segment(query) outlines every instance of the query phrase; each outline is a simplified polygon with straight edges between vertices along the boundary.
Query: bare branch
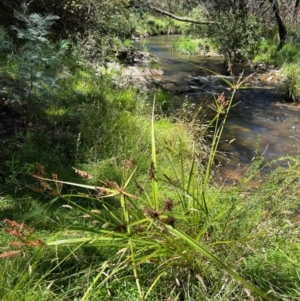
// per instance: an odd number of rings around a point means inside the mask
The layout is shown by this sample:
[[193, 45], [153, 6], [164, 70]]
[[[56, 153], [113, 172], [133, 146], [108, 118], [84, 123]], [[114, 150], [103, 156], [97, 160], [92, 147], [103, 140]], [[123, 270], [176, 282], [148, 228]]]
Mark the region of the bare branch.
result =
[[182, 22], [186, 22], [191, 23], [204, 25], [213, 24], [215, 24], [219, 22], [211, 21], [200, 21], [187, 18], [177, 16], [168, 12], [158, 8], [151, 5], [148, 5], [149, 9], [153, 10], [162, 14], [169, 16], [169, 17]]

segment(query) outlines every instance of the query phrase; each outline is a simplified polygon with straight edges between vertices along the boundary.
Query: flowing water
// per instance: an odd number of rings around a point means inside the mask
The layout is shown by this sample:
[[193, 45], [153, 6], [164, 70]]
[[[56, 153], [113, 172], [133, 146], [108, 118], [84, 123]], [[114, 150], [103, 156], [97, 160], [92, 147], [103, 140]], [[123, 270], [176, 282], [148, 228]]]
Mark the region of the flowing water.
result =
[[[238, 91], [235, 100], [235, 104], [230, 111], [224, 131], [220, 148], [224, 151], [224, 155], [229, 159], [227, 168], [234, 168], [238, 165], [247, 165], [253, 158], [257, 150], [268, 160], [287, 155], [296, 155], [300, 146], [300, 107], [295, 104], [287, 104], [282, 102], [280, 93], [278, 88], [278, 84], [273, 83], [263, 83], [256, 81], [254, 86], [246, 90]], [[228, 86], [217, 76], [210, 73], [206, 70], [197, 68], [200, 67], [212, 70], [219, 74], [226, 74], [227, 69], [222, 58], [218, 57], [192, 56], [186, 56], [170, 50], [171, 46], [178, 37], [174, 36], [155, 36], [143, 40], [143, 46], [162, 59], [160, 64], [164, 72], [161, 79], [167, 83], [171, 83], [176, 87], [188, 83], [193, 86], [194, 90], [186, 93], [181, 93], [176, 97], [181, 101], [187, 99], [196, 104], [201, 103], [207, 94], [212, 94], [218, 95], [224, 90], [229, 96]], [[248, 66], [242, 65], [234, 65], [234, 73], [237, 75], [244, 70], [244, 75], [246, 76], [254, 72]], [[230, 80], [230, 76], [225, 78]]]

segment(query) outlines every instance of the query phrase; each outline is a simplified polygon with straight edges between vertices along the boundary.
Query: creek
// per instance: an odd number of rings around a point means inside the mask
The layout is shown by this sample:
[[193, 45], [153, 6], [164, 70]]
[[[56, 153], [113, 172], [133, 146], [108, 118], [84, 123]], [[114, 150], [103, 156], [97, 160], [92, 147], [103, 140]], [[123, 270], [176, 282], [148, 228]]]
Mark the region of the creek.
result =
[[[290, 104], [282, 102], [282, 97], [279, 90], [279, 83], [254, 80], [249, 89], [238, 91], [227, 120], [220, 145], [220, 149], [226, 159], [226, 169], [234, 170], [239, 166], [246, 166], [254, 158], [256, 150], [263, 155], [265, 160], [269, 161], [278, 157], [289, 155], [293, 156], [297, 155], [300, 144], [300, 106], [296, 104]], [[160, 66], [164, 72], [159, 80], [175, 88], [174, 103], [181, 103], [185, 100], [199, 105], [207, 95], [218, 95], [224, 91], [226, 95], [230, 95], [228, 87], [219, 77], [210, 73], [202, 68], [213, 70], [219, 74], [226, 74], [227, 68], [224, 64], [224, 58], [195, 55], [187, 56], [171, 50], [171, 46], [179, 36], [154, 36], [137, 43], [138, 46], [143, 47], [160, 58]], [[238, 75], [244, 70], [244, 77], [254, 72], [249, 66], [240, 64], [234, 64], [234, 74]], [[229, 80], [234, 80], [229, 77], [224, 77]]]

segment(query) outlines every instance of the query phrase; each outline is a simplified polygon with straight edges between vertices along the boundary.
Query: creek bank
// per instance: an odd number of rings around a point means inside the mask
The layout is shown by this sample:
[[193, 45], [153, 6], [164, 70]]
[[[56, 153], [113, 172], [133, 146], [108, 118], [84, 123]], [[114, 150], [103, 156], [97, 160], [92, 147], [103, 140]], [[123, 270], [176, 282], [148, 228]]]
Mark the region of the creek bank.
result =
[[[217, 94], [221, 90], [228, 88], [221, 77], [233, 83], [237, 81], [240, 73], [245, 70], [244, 78], [253, 73], [252, 77], [248, 79], [245, 85], [251, 88], [266, 86], [279, 87], [283, 83], [284, 79], [281, 69], [277, 69], [264, 63], [255, 63], [248, 61], [247, 64], [236, 63], [233, 67], [233, 73], [237, 76], [229, 77], [227, 67], [219, 56], [214, 53], [204, 53], [200, 55], [187, 56], [172, 50], [172, 46], [177, 40], [179, 36], [171, 35], [164, 35], [162, 36], [150, 37], [143, 40], [143, 45], [152, 55], [156, 55], [156, 61], [159, 59], [161, 70], [157, 71], [145, 66], [145, 59], [149, 64], [148, 53], [140, 55], [141, 51], [137, 50], [141, 45], [140, 41], [135, 43], [136, 48], [132, 47], [120, 53], [119, 58], [128, 65], [134, 66], [134, 68], [130, 67], [123, 68], [123, 74], [130, 78], [127, 82], [137, 84], [139, 82], [143, 83], [147, 82], [148, 87], [154, 86], [176, 95], [199, 93], [208, 93]], [[215, 71], [223, 75], [220, 76], [215, 73], [209, 73], [209, 69]], [[221, 88], [216, 90], [215, 87]]]
[[[179, 94], [206, 93], [217, 94], [229, 88], [224, 80], [229, 81], [233, 83], [238, 81], [239, 77], [237, 76], [210, 75], [204, 76], [200, 76], [193, 74], [181, 78], [180, 82], [167, 81], [161, 78], [157, 83], [162, 88], [173, 94]], [[245, 81], [244, 86], [248, 88], [255, 88], [257, 87], [262, 88], [262, 85], [266, 85], [275, 88], [279, 88], [285, 79], [285, 77], [281, 75], [281, 70], [274, 69], [267, 72], [263, 72], [257, 73], [253, 69], [253, 73], [247, 76], [244, 76]]]
[[159, 66], [159, 60], [157, 56], [148, 52], [144, 52], [139, 50], [134, 47], [129, 47], [119, 51], [117, 57], [120, 62], [107, 62], [104, 69], [100, 67], [100, 69], [95, 70], [95, 73], [101, 74], [108, 73], [112, 75], [113, 83], [116, 87], [121, 88], [131, 86], [140, 90], [145, 91], [154, 88], [154, 78], [163, 74], [162, 70], [158, 68]]
[[[194, 72], [175, 81], [167, 77], [160, 66], [161, 59], [157, 56], [149, 52], [141, 51], [134, 47], [129, 47], [121, 50], [117, 56], [121, 63], [111, 62], [106, 63], [105, 68], [105, 72], [113, 73], [113, 82], [115, 86], [120, 88], [132, 86], [142, 91], [154, 89], [161, 89], [169, 93], [174, 95], [207, 93], [212, 94], [217, 94], [229, 89], [223, 79], [233, 82], [237, 82], [239, 76], [233, 76], [213, 75], [209, 74], [205, 76], [199, 76]], [[244, 85], [249, 88], [261, 88], [265, 85], [265, 88], [279, 89], [286, 78], [282, 75], [282, 69], [269, 68], [263, 64], [259, 64], [249, 69], [244, 77], [247, 78]], [[290, 106], [287, 102], [286, 106]], [[209, 54], [207, 57], [210, 58]], [[97, 70], [101, 73], [102, 71]]]

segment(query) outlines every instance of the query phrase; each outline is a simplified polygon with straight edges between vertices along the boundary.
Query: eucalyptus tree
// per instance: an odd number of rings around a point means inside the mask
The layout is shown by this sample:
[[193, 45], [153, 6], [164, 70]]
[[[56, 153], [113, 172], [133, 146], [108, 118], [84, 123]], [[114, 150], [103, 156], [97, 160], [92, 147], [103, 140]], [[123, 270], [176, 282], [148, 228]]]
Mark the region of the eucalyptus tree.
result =
[[269, 0], [270, 3], [276, 19], [278, 26], [278, 30], [280, 42], [278, 48], [281, 48], [285, 42], [287, 34], [287, 30], [281, 16], [279, 8], [278, 1], [276, 0]]

